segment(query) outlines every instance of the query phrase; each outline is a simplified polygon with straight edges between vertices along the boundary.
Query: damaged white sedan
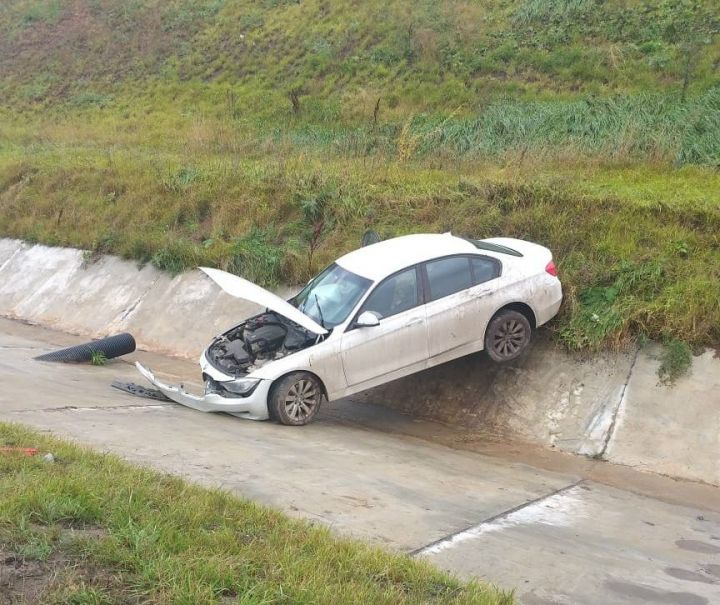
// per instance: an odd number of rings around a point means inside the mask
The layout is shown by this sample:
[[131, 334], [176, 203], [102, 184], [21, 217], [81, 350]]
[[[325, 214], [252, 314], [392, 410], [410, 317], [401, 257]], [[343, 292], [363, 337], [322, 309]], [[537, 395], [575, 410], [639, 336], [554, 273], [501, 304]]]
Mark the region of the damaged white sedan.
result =
[[533, 330], [550, 320], [559, 310], [563, 294], [550, 250], [539, 245], [511, 238], [472, 240], [446, 234], [417, 234], [387, 240], [358, 249], [340, 258], [308, 283], [299, 294], [287, 301], [235, 275], [209, 268], [201, 269], [227, 293], [265, 306], [266, 310], [217, 337], [202, 355], [200, 362], [205, 388], [204, 396], [196, 396], [158, 381], [149, 369], [137, 364], [142, 374], [171, 400], [202, 411], [220, 411], [255, 420], [272, 419], [288, 425], [305, 425], [315, 417], [323, 399], [332, 400], [370, 388], [483, 349], [497, 362], [513, 361], [528, 347]]

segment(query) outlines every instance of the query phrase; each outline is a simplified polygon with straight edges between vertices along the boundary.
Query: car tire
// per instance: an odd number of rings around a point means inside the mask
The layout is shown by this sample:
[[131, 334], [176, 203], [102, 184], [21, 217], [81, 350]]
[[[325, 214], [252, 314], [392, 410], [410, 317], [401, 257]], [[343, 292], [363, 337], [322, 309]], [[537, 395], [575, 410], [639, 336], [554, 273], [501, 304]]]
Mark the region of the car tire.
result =
[[306, 372], [295, 372], [280, 379], [273, 385], [268, 400], [268, 411], [270, 418], [284, 425], [295, 426], [301, 426], [310, 423], [318, 412], [323, 396], [323, 389], [319, 380], [311, 374]]
[[517, 358], [528, 348], [531, 339], [532, 329], [529, 321], [522, 313], [511, 310], [502, 310], [492, 318], [487, 328], [485, 338], [485, 349], [492, 360], [501, 363], [512, 361]]

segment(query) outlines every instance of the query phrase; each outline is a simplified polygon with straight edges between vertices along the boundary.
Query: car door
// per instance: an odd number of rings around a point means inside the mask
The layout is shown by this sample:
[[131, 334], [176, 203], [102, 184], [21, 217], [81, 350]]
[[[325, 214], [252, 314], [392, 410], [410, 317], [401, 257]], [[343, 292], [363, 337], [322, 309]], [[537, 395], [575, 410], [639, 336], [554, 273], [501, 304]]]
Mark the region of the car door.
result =
[[427, 302], [426, 307], [429, 353], [430, 359], [464, 349], [468, 351], [476, 349], [482, 342], [486, 325], [493, 308], [501, 266], [497, 259], [478, 255], [457, 255], [438, 259], [426, 262], [423, 267], [423, 278], [425, 282]]
[[379, 325], [369, 327], [354, 327], [352, 323], [342, 337], [341, 354], [344, 372], [349, 387], [371, 382], [381, 383], [383, 376], [417, 367], [425, 367], [428, 355], [427, 326], [419, 270], [414, 266], [388, 277], [373, 290], [361, 307], [355, 317], [369, 310], [379, 318]]

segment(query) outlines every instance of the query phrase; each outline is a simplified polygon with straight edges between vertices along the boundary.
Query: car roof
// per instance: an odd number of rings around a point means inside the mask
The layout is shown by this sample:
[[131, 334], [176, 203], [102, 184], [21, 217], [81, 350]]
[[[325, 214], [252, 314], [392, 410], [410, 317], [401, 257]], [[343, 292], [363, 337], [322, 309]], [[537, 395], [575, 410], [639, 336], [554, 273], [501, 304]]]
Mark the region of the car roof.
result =
[[473, 253], [478, 254], [479, 250], [468, 240], [446, 233], [444, 234], [416, 234], [403, 236], [390, 239], [357, 249], [341, 257], [336, 261], [338, 265], [354, 273], [374, 281], [378, 281], [389, 275], [406, 267], [435, 258], [454, 254]]

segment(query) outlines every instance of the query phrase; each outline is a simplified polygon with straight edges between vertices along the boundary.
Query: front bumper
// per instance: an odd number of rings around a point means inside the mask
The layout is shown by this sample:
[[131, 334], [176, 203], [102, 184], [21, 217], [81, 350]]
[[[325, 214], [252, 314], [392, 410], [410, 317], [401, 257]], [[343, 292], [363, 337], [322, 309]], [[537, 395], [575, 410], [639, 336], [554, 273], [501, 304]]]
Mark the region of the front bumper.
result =
[[158, 380], [151, 370], [136, 362], [137, 369], [152, 385], [173, 401], [199, 411], [208, 412], [224, 412], [240, 417], [255, 420], [264, 420], [269, 418], [267, 403], [267, 399], [271, 385], [271, 381], [263, 379], [248, 397], [225, 397], [217, 393], [209, 393], [199, 396], [186, 392], [182, 386], [168, 385]]

